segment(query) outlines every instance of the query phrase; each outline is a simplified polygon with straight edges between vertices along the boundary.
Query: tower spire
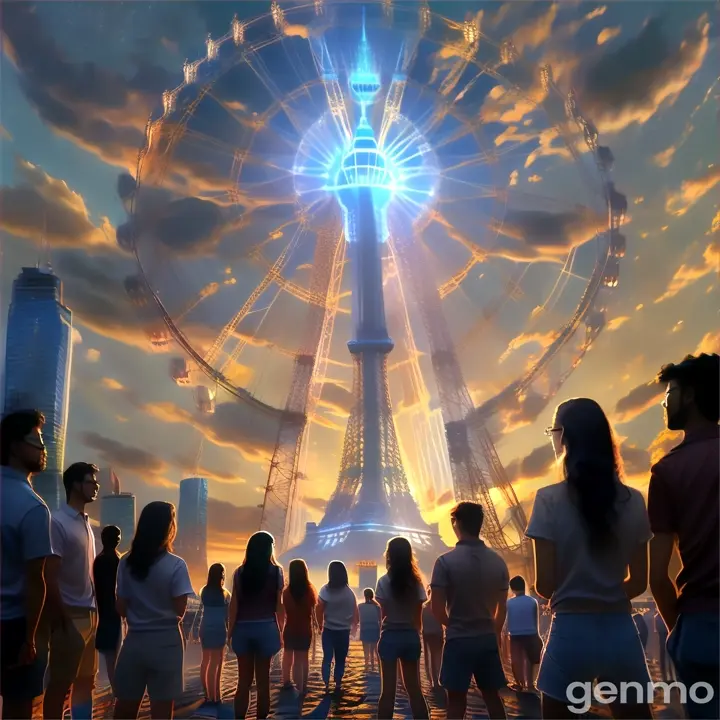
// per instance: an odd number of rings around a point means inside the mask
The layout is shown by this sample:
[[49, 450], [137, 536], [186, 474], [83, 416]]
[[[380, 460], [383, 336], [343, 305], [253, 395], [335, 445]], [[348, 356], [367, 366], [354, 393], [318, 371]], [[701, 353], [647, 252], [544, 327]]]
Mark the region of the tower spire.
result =
[[38, 257], [36, 267], [39, 270], [47, 270], [48, 272], [52, 272], [51, 258], [50, 251], [47, 239], [47, 216], [46, 212], [43, 212], [43, 228], [41, 236], [41, 243], [38, 252]]

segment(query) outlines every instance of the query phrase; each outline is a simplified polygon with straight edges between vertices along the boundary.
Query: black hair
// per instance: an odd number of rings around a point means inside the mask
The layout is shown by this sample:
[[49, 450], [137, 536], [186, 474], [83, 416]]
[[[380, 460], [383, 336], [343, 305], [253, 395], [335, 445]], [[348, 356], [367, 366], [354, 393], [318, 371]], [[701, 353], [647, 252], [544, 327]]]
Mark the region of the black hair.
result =
[[700, 414], [710, 422], [717, 423], [720, 418], [720, 356], [716, 354], [709, 354], [703, 353], [698, 356], [688, 355], [678, 364], [671, 363], [663, 366], [657, 376], [657, 381], [661, 383], [668, 383], [674, 379], [683, 390], [692, 388], [694, 395], [694, 401]]
[[176, 532], [176, 516], [175, 507], [172, 503], [161, 501], [153, 501], [144, 507], [140, 515], [131, 547], [126, 560], [131, 575], [142, 582], [147, 578], [151, 566], [162, 553], [172, 551], [172, 545]]
[[69, 501], [72, 491], [73, 484], [83, 482], [87, 474], [93, 475], [99, 473], [99, 468], [95, 465], [91, 463], [81, 462], [77, 462], [70, 465], [63, 473], [63, 485], [65, 489], [66, 496], [66, 500]]
[[459, 525], [461, 530], [465, 533], [474, 537], [479, 537], [484, 520], [484, 511], [481, 504], [467, 501], [462, 501], [455, 506], [451, 511], [450, 515]]
[[227, 594], [224, 588], [223, 583], [225, 575], [225, 568], [223, 564], [219, 563], [214, 563], [209, 567], [208, 572], [206, 585], [202, 589], [200, 593], [200, 598], [203, 603], [210, 602], [213, 604], [221, 605]]
[[269, 567], [277, 565], [274, 556], [274, 537], [269, 533], [262, 530], [253, 534], [248, 541], [240, 579], [241, 588], [244, 596], [251, 596], [259, 594], [265, 586], [268, 580]]
[[560, 404], [555, 411], [554, 426], [562, 429], [562, 443], [564, 447], [562, 462], [564, 476], [571, 490], [573, 498], [588, 532], [591, 550], [599, 550], [614, 537], [613, 533], [617, 512], [616, 504], [622, 493], [627, 501], [630, 496], [629, 490], [621, 482], [623, 472], [621, 459], [612, 429], [605, 413], [597, 402], [588, 398], [574, 398]]
[[510, 579], [509, 584], [510, 589], [516, 592], [524, 592], [526, 588], [526, 584], [524, 579], [521, 575], [517, 575]]
[[17, 442], [22, 442], [29, 433], [36, 428], [44, 426], [45, 417], [39, 410], [33, 409], [15, 411], [5, 415], [0, 423], [0, 465], [5, 466], [9, 464], [13, 444]]
[[339, 589], [348, 586], [349, 581], [347, 569], [343, 562], [335, 560], [330, 562], [328, 566], [328, 582], [327, 584], [330, 589]]
[[116, 525], [106, 525], [101, 532], [101, 540], [104, 550], [112, 551], [116, 549], [119, 544], [121, 537], [121, 530]]
[[391, 591], [394, 597], [398, 598], [406, 596], [417, 591], [418, 585], [422, 586], [422, 579], [410, 543], [406, 538], [399, 536], [388, 541], [385, 555], [387, 572], [390, 580]]

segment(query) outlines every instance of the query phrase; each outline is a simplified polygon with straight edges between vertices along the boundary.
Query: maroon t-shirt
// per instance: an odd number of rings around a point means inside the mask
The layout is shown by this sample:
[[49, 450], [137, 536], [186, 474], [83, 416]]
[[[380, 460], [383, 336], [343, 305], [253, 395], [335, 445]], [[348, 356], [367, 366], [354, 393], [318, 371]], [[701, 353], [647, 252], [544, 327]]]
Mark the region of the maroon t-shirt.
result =
[[671, 533], [677, 536], [682, 568], [676, 579], [679, 590], [678, 611], [683, 613], [702, 612], [720, 612], [720, 559], [718, 549], [720, 545], [720, 429], [716, 426], [704, 431], [686, 434], [684, 441], [652, 467], [648, 496], [648, 512], [653, 533]]

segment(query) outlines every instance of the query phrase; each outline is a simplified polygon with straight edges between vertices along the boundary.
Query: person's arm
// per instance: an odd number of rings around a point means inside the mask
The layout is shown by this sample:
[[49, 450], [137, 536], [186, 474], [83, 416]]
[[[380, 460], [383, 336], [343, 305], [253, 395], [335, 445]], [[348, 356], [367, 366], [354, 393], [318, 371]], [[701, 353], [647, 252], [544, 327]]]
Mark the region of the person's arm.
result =
[[36, 633], [46, 600], [46, 587], [45, 572], [46, 560], [52, 553], [50, 526], [50, 516], [47, 506], [41, 505], [27, 512], [20, 525], [26, 580], [26, 634], [24, 647], [21, 651], [19, 661], [23, 664], [32, 662], [36, 655]]
[[66, 551], [66, 537], [65, 532], [60, 523], [51, 518], [50, 529], [52, 548], [52, 555], [48, 557], [45, 565], [46, 601], [52, 624], [66, 627], [70, 622], [69, 614], [62, 600], [59, 585], [59, 574], [62, 563], [62, 559]]
[[324, 626], [325, 601], [321, 598], [319, 598], [315, 610], [316, 619], [318, 628], [318, 632], [322, 633]]
[[359, 626], [360, 620], [359, 608], [356, 601], [355, 601], [354, 605], [352, 621], [351, 628], [351, 635], [355, 635]]
[[283, 601], [284, 579], [282, 568], [278, 567], [278, 586], [276, 602], [276, 616], [278, 625], [281, 633], [282, 633], [286, 620], [285, 609]]
[[632, 600], [645, 592], [648, 585], [648, 542], [643, 542], [636, 547], [630, 559], [628, 575], [624, 581], [623, 586], [628, 599]]
[[194, 593], [187, 566], [184, 560], [178, 558], [177, 563], [172, 575], [170, 589], [172, 600], [173, 609], [179, 621], [183, 618], [187, 609], [188, 597]]
[[678, 592], [675, 584], [670, 575], [670, 563], [677, 539], [674, 512], [674, 504], [660, 467], [658, 464], [652, 468], [648, 492], [648, 511], [650, 526], [653, 533], [649, 548], [649, 578], [650, 588], [655, 600], [658, 612], [670, 632], [677, 622], [677, 608]]
[[232, 589], [228, 613], [228, 646], [231, 641], [231, 636], [237, 620], [238, 602], [238, 593], [237, 570], [233, 575]]
[[498, 647], [502, 649], [502, 634], [507, 615], [507, 606], [509, 583], [509, 571], [505, 562], [500, 559], [502, 565], [500, 575], [499, 587], [497, 591], [494, 618], [495, 629], [498, 642]]
[[435, 562], [431, 578], [431, 611], [438, 622], [444, 627], [449, 626], [449, 617], [447, 611], [447, 590], [450, 580], [442, 555]]
[[536, 495], [531, 515], [525, 535], [533, 540], [535, 567], [535, 591], [539, 596], [550, 599], [557, 587], [556, 566], [556, 550], [554, 540], [554, 517], [547, 497], [541, 490]]

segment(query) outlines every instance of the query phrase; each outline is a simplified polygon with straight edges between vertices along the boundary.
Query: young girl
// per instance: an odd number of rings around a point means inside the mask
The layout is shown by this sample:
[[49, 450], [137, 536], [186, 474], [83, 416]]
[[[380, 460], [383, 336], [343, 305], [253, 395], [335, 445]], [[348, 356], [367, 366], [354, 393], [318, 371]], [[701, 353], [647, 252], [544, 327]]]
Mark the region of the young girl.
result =
[[317, 601], [317, 593], [309, 578], [308, 567], [303, 559], [295, 559], [290, 562], [288, 569], [289, 582], [283, 592], [282, 600], [286, 619], [283, 634], [284, 652], [282, 666], [283, 685], [291, 688], [291, 675], [296, 688], [302, 695], [306, 694], [309, 663], [309, 651], [312, 641], [312, 628], [314, 612]]
[[202, 656], [200, 672], [203, 687], [207, 701], [211, 703], [221, 703], [220, 683], [223, 667], [228, 631], [228, 610], [230, 595], [224, 587], [225, 575], [225, 567], [217, 562], [209, 568], [206, 586], [201, 590], [202, 616], [199, 633], [202, 650]]
[[363, 645], [366, 672], [375, 673], [377, 649], [377, 645], [380, 635], [380, 606], [374, 598], [374, 591], [370, 588], [364, 589], [364, 596], [365, 602], [359, 605], [360, 627], [360, 639]]
[[234, 702], [235, 718], [244, 718], [248, 709], [251, 687], [254, 679], [256, 684], [257, 700], [257, 719], [266, 718], [270, 708], [270, 694], [269, 677], [271, 660], [281, 647], [279, 624], [282, 620], [282, 609], [281, 596], [284, 583], [282, 569], [274, 559], [274, 537], [267, 532], [261, 531], [251, 536], [248, 542], [244, 561], [234, 572], [229, 617], [230, 641], [238, 662], [238, 680]]
[[349, 587], [347, 569], [341, 561], [332, 561], [328, 567], [328, 583], [322, 587], [319, 593], [319, 601], [316, 611], [318, 626], [321, 632], [323, 654], [322, 675], [327, 693], [329, 686], [331, 666], [334, 658], [335, 662], [334, 673], [335, 691], [340, 693], [348, 653], [351, 632], [355, 631], [359, 623], [359, 613], [355, 595]]
[[421, 689], [419, 663], [421, 653], [420, 632], [422, 625], [421, 619], [423, 603], [428, 600], [409, 540], [402, 537], [395, 537], [388, 542], [385, 554], [387, 573], [378, 580], [376, 596], [381, 607], [382, 625], [378, 650], [381, 673], [381, 693], [378, 705], [378, 719], [383, 720], [393, 718], [397, 683], [398, 661], [401, 665], [403, 682], [409, 699], [413, 719], [428, 718], [428, 709]]
[[426, 590], [428, 599], [422, 609], [422, 626], [424, 657], [426, 674], [434, 692], [440, 688], [440, 682], [439, 678], [441, 666], [444, 641], [444, 633], [443, 628], [432, 613], [431, 606], [431, 587], [427, 586]]
[[119, 561], [117, 579], [117, 607], [119, 614], [127, 619], [128, 633], [119, 653], [115, 673], [115, 692], [117, 699], [113, 717], [124, 720], [136, 718], [146, 689], [150, 699], [151, 718], [173, 719], [174, 703], [183, 692], [184, 643], [180, 623], [186, 611], [188, 596], [194, 593], [185, 561], [171, 552], [176, 532], [175, 508], [171, 503], [156, 501], [148, 504], [142, 510], [129, 553]]
[[[574, 683], [591, 683], [598, 678], [619, 687], [624, 683], [636, 683], [645, 688], [650, 680], [643, 649], [631, 612], [630, 600], [644, 592], [648, 583], [648, 545], [651, 535], [644, 499], [640, 492], [623, 484], [621, 461], [607, 417], [596, 401], [583, 398], [563, 402], [556, 410], [553, 425], [546, 430], [563, 470], [564, 481], [541, 488], [537, 492], [527, 534], [534, 541], [537, 594], [550, 599], [553, 620], [536, 684], [542, 695], [543, 718], [568, 718], [574, 715], [568, 707], [567, 690]], [[613, 703], [613, 717], [651, 718], [649, 705], [629, 693], [630, 704]]]

